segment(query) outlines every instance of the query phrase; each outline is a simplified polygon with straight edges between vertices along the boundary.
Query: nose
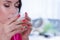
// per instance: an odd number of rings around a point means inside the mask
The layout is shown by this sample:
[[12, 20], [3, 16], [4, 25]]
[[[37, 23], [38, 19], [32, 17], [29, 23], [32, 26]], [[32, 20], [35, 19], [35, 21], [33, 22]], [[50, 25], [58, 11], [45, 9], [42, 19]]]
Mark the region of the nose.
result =
[[9, 19], [15, 16], [16, 14], [17, 16], [17, 10], [15, 8], [11, 8], [11, 10], [10, 8], [8, 12], [9, 12], [8, 16], [9, 14], [8, 19]]
[[12, 16], [13, 15], [17, 13], [17, 10], [12, 8], [11, 11]]
[[18, 13], [18, 9], [14, 7], [13, 6], [10, 10], [10, 14], [14, 15], [14, 14]]

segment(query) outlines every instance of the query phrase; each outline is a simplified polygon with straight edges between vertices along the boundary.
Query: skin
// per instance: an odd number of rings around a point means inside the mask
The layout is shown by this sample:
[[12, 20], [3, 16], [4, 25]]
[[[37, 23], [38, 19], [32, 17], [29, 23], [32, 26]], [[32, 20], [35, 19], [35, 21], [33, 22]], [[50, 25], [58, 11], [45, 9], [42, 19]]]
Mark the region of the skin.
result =
[[[7, 2], [8, 0], [0, 0], [0, 19], [1, 17], [0, 21], [4, 23], [5, 21], [6, 23], [6, 19], [7, 21], [9, 17], [13, 16], [19, 11], [17, 7], [15, 7], [17, 5], [18, 7], [18, 3], [16, 3], [18, 0], [9, 0], [11, 2]], [[15, 6], [14, 5], [15, 3]], [[6, 6], [5, 7], [5, 5], [6, 5]], [[6, 7], [7, 6], [9, 7]], [[6, 17], [3, 17], [4, 16]]]
[[[23, 40], [29, 40], [29, 38], [28, 37], [31, 31], [31, 27], [30, 19], [27, 14], [26, 17], [25, 17], [27, 21], [26, 23], [22, 22], [22, 20], [17, 21], [18, 19], [18, 15], [15, 14], [17, 14], [19, 10], [18, 11], [19, 7], [18, 9], [19, 4], [18, 0], [0, 0], [0, 40], [10, 40], [13, 35], [17, 33], [21, 33], [22, 37]], [[28, 28], [25, 28], [22, 26], [23, 25], [18, 23], [23, 23], [27, 25], [28, 23], [30, 25], [28, 30]], [[23, 30], [20, 29], [23, 28]], [[20, 25], [16, 25], [17, 24], [18, 24]], [[9, 1], [9, 2], [8, 3], [8, 1]], [[13, 32], [13, 30], [14, 30], [14, 31]], [[24, 33], [24, 34], [23, 35], [23, 33]]]

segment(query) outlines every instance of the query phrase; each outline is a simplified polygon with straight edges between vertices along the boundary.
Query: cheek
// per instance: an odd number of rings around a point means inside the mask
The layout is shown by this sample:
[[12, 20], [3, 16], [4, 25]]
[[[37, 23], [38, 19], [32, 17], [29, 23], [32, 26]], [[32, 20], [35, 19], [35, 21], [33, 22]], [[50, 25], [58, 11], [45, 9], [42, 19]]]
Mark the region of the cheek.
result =
[[7, 10], [5, 7], [1, 6], [0, 9], [3, 14], [7, 14], [8, 11]]
[[[12, 8], [9, 9], [4, 7], [5, 6], [0, 6], [0, 19], [2, 17], [3, 18], [10, 18], [18, 14], [18, 9]], [[3, 17], [3, 16], [4, 16], [5, 17]]]
[[0, 18], [5, 19], [7, 16], [7, 10], [2, 6], [0, 6]]
[[18, 10], [17, 10], [13, 8], [7, 10], [9, 10], [9, 17], [13, 17], [17, 15], [18, 14]]

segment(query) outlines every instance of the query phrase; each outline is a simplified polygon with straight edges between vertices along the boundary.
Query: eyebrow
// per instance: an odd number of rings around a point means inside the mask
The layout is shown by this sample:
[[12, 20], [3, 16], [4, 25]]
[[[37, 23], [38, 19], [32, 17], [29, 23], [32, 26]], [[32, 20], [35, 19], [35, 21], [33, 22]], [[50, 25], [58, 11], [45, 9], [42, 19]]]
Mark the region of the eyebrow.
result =
[[5, 0], [5, 2], [12, 3], [11, 1]]
[[[5, 0], [5, 2], [12, 3], [11, 1], [7, 0]], [[19, 1], [15, 2], [18, 3], [19, 3]]]
[[19, 1], [15, 2], [18, 3], [19, 3]]

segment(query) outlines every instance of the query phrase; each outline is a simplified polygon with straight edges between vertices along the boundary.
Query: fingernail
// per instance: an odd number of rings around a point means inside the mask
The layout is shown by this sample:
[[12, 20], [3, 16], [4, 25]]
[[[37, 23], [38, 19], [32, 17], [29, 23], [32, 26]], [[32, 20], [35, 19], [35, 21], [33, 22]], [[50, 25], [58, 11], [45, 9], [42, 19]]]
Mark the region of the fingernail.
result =
[[20, 15], [19, 13], [17, 17], [18, 17], [19, 19]]
[[28, 20], [27, 19], [23, 19], [22, 22], [24, 23], [28, 23]]
[[21, 21], [25, 23], [28, 21], [25, 19], [23, 20]]
[[28, 15], [26, 11], [25, 13], [25, 17], [29, 16]]
[[11, 39], [12, 40], [22, 40], [22, 35], [20, 33], [16, 33]]

